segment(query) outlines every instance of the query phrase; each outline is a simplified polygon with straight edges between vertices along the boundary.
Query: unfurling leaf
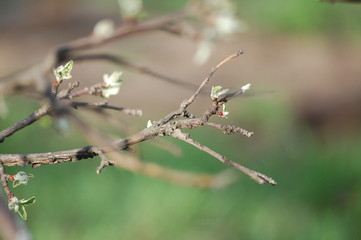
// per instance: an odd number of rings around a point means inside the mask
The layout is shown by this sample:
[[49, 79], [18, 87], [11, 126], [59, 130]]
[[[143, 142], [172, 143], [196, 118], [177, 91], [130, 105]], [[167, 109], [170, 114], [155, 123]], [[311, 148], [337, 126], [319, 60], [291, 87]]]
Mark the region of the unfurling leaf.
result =
[[223, 91], [221, 86], [215, 86], [217, 87], [212, 86], [211, 92], [211, 96], [212, 100], [216, 100], [217, 99], [222, 95], [228, 92], [230, 90], [228, 89], [223, 89]]
[[29, 179], [35, 177], [31, 174], [28, 174], [22, 171], [18, 172], [14, 177], [14, 179], [13, 186], [14, 188], [22, 184], [26, 185]]
[[18, 211], [17, 211], [19, 215], [20, 215], [23, 220], [27, 220], [27, 213], [25, 207], [23, 205], [19, 205], [19, 207]]
[[32, 204], [36, 202], [36, 197], [34, 196], [28, 199], [22, 199], [19, 201], [19, 205], [20, 204], [24, 206], [27, 206]]
[[72, 76], [70, 75], [73, 65], [73, 61], [71, 60], [63, 66], [64, 65], [61, 65], [57, 68], [53, 70], [55, 76], [58, 83], [60, 84], [63, 80], [67, 80], [71, 78]]

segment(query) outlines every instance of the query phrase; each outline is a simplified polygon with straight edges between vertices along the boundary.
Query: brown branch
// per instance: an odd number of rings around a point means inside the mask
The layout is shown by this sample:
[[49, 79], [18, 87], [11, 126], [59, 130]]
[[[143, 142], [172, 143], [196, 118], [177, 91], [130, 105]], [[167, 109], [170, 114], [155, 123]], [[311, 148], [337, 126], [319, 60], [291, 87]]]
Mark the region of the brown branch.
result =
[[182, 150], [180, 147], [173, 143], [162, 139], [155, 139], [149, 143], [153, 144], [156, 147], [164, 150], [169, 152], [170, 153], [175, 156], [182, 156]]
[[102, 169], [103, 169], [107, 166], [115, 164], [113, 162], [109, 161], [105, 154], [99, 149], [97, 148], [93, 148], [93, 151], [101, 158], [101, 162], [99, 166], [97, 167], [96, 172], [99, 175], [101, 173]]
[[97, 151], [99, 150], [105, 153], [115, 151], [127, 150], [130, 146], [148, 139], [151, 139], [157, 136], [158, 133], [154, 132], [148, 132], [146, 133], [142, 132], [126, 138], [115, 141], [111, 147], [107, 145], [99, 147], [87, 146], [70, 150], [64, 151], [42, 153], [20, 154], [0, 154], [0, 160], [4, 165], [11, 166], [19, 165], [20, 166], [25, 166], [29, 164], [39, 166], [45, 164], [54, 164], [66, 162], [73, 162], [78, 161], [84, 159], [92, 158], [98, 155]]
[[196, 91], [189, 99], [185, 100], [182, 104], [184, 108], [187, 108], [193, 102], [200, 92], [204, 87], [210, 80], [213, 75], [219, 68], [232, 59], [237, 57], [244, 53], [244, 52], [245, 51], [241, 50], [229, 56], [222, 61], [216, 66], [212, 68], [211, 72], [209, 74], [204, 80]]
[[251, 132], [242, 128], [236, 126], [230, 125], [224, 125], [211, 122], [204, 122], [203, 124], [206, 126], [208, 126], [221, 130], [224, 134], [239, 133], [245, 136], [250, 137], [253, 135], [253, 132]]
[[33, 91], [38, 91], [40, 92], [44, 90], [47, 84], [46, 74], [53, 68], [58, 65], [69, 60], [70, 60], [71, 52], [89, 49], [90, 48], [94, 48], [119, 39], [123, 37], [129, 36], [140, 33], [158, 30], [163, 30], [164, 27], [168, 25], [177, 23], [182, 20], [187, 16], [185, 12], [178, 12], [147, 20], [134, 25], [121, 25], [111, 36], [100, 39], [91, 34], [91, 35], [72, 41], [63, 44], [49, 51], [48, 55], [40, 62], [17, 72], [0, 78], [0, 96], [10, 96], [15, 92], [20, 90]]
[[105, 102], [96, 103], [78, 102], [72, 102], [71, 101], [70, 106], [76, 109], [80, 107], [100, 109], [110, 109], [112, 110], [121, 111], [127, 114], [134, 116], [142, 116], [143, 112], [142, 110], [138, 109], [132, 109], [121, 107], [110, 105], [109, 105]]
[[263, 183], [268, 182], [274, 185], [277, 183], [274, 180], [260, 173], [253, 171], [227, 159], [221, 155], [206, 147], [201, 145], [198, 143], [183, 136], [179, 133], [175, 134], [179, 129], [199, 127], [200, 126], [205, 125], [205, 122], [199, 118], [195, 119], [190, 119], [176, 120], [178, 121], [168, 123], [162, 126], [147, 128], [138, 133], [126, 138], [115, 141], [112, 145], [100, 146], [95, 147], [91, 146], [65, 151], [46, 153], [22, 154], [0, 154], [0, 162], [6, 165], [11, 166], [17, 165], [24, 166], [28, 164], [38, 165], [47, 164], [55, 164], [65, 162], [71, 162], [89, 158], [99, 155], [99, 150], [103, 153], [125, 150], [129, 149], [130, 146], [160, 136], [171, 136], [185, 141], [215, 157], [225, 164], [232, 166], [248, 175], [259, 183]]
[[1, 195], [0, 196], [0, 239], [7, 240], [21, 239], [18, 237], [22, 234], [23, 239], [31, 239], [27, 230], [24, 225], [26, 224], [19, 224], [16, 219], [14, 214], [10, 212], [8, 208], [8, 204], [6, 203], [5, 202]]
[[[88, 146], [84, 147], [65, 151], [42, 153], [20, 154], [0, 154], [0, 160], [4, 165], [11, 166], [17, 165], [22, 166], [29, 164], [54, 164], [64, 162], [78, 161], [84, 159], [91, 158], [98, 155], [94, 150], [92, 146]], [[162, 126], [147, 128], [133, 135], [123, 139], [119, 139], [115, 141], [109, 147], [109, 143], [103, 146], [98, 146], [96, 147], [104, 153], [115, 151], [127, 150], [132, 145], [161, 136], [169, 136], [173, 133], [174, 129], [195, 128], [203, 125], [205, 122], [198, 118], [196, 119], [184, 119], [168, 123]]]
[[[33, 164], [33, 166], [38, 166], [44, 164], [55, 164], [63, 162], [76, 161], [91, 158], [98, 155], [101, 157], [102, 161], [96, 172], [99, 172], [104, 167], [112, 163], [106, 159], [105, 153], [117, 151], [128, 150], [132, 145], [158, 137], [169, 136], [182, 140], [190, 144], [199, 149], [204, 151], [213, 156], [223, 163], [231, 166], [239, 170], [248, 175], [257, 182], [261, 184], [268, 183], [276, 186], [276, 182], [271, 178], [265, 175], [249, 169], [228, 159], [220, 154], [197, 142], [192, 139], [187, 135], [182, 133], [180, 130], [186, 128], [190, 129], [204, 125], [216, 128], [223, 131], [223, 133], [228, 134], [235, 132], [240, 133], [249, 137], [253, 134], [239, 127], [228, 125], [224, 125], [208, 122], [209, 118], [217, 113], [224, 103], [215, 99], [212, 102], [212, 106], [205, 112], [201, 118], [196, 118], [186, 110], [189, 105], [193, 103], [195, 99], [200, 92], [209, 81], [217, 69], [227, 62], [243, 53], [243, 51], [239, 51], [223, 60], [215, 67], [211, 71], [207, 78], [202, 82], [197, 90], [192, 96], [181, 103], [179, 109], [169, 114], [165, 117], [161, 119], [152, 126], [124, 139], [120, 139], [110, 144], [99, 146], [89, 146], [72, 150], [49, 153], [25, 154], [4, 154], [0, 155], [0, 162], [9, 166], [18, 165], [23, 166], [29, 164]], [[173, 120], [178, 117], [186, 117], [186, 119], [181, 119]], [[96, 134], [96, 138], [100, 137]]]
[[95, 37], [92, 35], [82, 38], [76, 40], [64, 45], [71, 51], [78, 50], [82, 50], [97, 47], [95, 46], [103, 45], [109, 42], [119, 39], [119, 38], [139, 33], [157, 30], [161, 30], [167, 25], [176, 23], [182, 20], [187, 16], [185, 12], [178, 12], [174, 13], [168, 14], [155, 18], [144, 21], [137, 24], [127, 25], [123, 25], [114, 31], [114, 32], [111, 36], [100, 39]]
[[6, 195], [7, 195], [8, 199], [10, 199], [14, 196], [11, 191], [8, 185], [7, 174], [6, 175], [3, 163], [0, 162], [0, 178], [1, 184], [3, 188]]
[[123, 66], [131, 70], [137, 71], [137, 72], [151, 76], [165, 81], [174, 84], [191, 89], [193, 89], [198, 86], [191, 83], [186, 82], [170, 77], [164, 75], [151, 70], [145, 67], [137, 65], [133, 63], [127, 61], [120, 57], [109, 54], [89, 54], [85, 55], [80, 55], [78, 56], [76, 55], [69, 57], [75, 61], [96, 60], [104, 60], [112, 62]]
[[123, 169], [140, 174], [154, 178], [161, 179], [175, 184], [203, 188], [222, 188], [234, 182], [238, 177], [232, 173], [234, 172], [224, 171], [215, 175], [211, 174], [190, 173], [171, 169], [159, 165], [155, 163], [151, 163], [143, 162], [133, 157], [128, 155], [124, 155], [117, 152], [112, 153], [114, 161], [114, 165]]
[[[155, 125], [159, 126], [168, 122], [178, 116], [186, 116], [190, 114], [186, 111], [186, 110], [189, 105], [192, 104], [201, 91], [210, 80], [211, 78], [218, 69], [226, 63], [232, 59], [237, 57], [244, 53], [244, 52], [245, 51], [241, 50], [229, 56], [223, 60], [216, 66], [211, 69], [211, 71], [206, 78], [205, 78], [196, 91], [191, 97], [183, 101], [178, 109], [172, 112], [162, 119], [155, 123]], [[193, 117], [192, 114], [191, 117]]]
[[229, 165], [241, 171], [252, 178], [254, 180], [260, 184], [269, 183], [273, 185], [277, 184], [273, 179], [265, 175], [247, 168], [237, 163], [230, 160], [218, 153], [194, 140], [190, 138], [188, 134], [185, 134], [180, 131], [177, 128], [172, 135], [172, 137], [176, 138], [185, 142], [209, 154], [214, 157], [220, 161], [224, 164]]
[[40, 108], [30, 115], [24, 119], [9, 127], [5, 129], [0, 132], [0, 142], [3, 142], [5, 139], [6, 138], [12, 135], [16, 132], [20, 130], [25, 127], [30, 125], [49, 113], [49, 112], [51, 108], [49, 105], [44, 105], [44, 106]]

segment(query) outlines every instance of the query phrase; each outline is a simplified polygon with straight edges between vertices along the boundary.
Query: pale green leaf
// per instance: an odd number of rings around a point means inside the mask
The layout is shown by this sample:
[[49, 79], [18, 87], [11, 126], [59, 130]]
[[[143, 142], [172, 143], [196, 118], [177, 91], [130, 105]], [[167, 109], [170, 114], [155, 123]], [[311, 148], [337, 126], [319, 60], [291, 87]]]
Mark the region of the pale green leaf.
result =
[[35, 203], [36, 199], [36, 197], [34, 196], [28, 199], [23, 199], [19, 200], [19, 204], [25, 206], [31, 205], [31, 204]]
[[14, 180], [13, 183], [13, 188], [14, 188], [20, 185], [21, 184], [19, 180]]
[[19, 214], [23, 220], [26, 220], [27, 218], [27, 213], [24, 206], [22, 205], [20, 205], [18, 211]]

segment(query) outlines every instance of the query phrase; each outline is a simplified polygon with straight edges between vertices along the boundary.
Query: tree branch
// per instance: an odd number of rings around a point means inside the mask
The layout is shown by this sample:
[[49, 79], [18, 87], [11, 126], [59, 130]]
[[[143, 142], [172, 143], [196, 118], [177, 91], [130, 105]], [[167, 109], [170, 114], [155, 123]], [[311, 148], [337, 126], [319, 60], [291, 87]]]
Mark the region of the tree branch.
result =
[[112, 62], [123, 66], [131, 70], [137, 71], [137, 72], [151, 76], [165, 81], [180, 86], [193, 90], [197, 86], [191, 83], [186, 82], [170, 77], [164, 75], [151, 70], [143, 66], [140, 66], [133, 63], [127, 61], [123, 58], [109, 54], [88, 54], [84, 55], [76, 55], [69, 57], [75, 61], [97, 60], [104, 60]]
[[3, 188], [6, 195], [7, 195], [8, 199], [12, 198], [14, 196], [11, 191], [8, 185], [7, 174], [6, 175], [5, 170], [3, 165], [4, 164], [0, 162], [0, 178], [1, 184]]
[[182, 103], [183, 108], [187, 108], [189, 105], [193, 103], [193, 102], [200, 92], [210, 80], [213, 75], [219, 68], [232, 59], [237, 57], [244, 53], [244, 50], [241, 50], [236, 53], [229, 56], [219, 63], [217, 66], [213, 67], [211, 71], [208, 76], [204, 80], [193, 95]]
[[224, 125], [211, 122], [205, 122], [203, 123], [205, 126], [209, 126], [220, 130], [223, 131], [224, 134], [239, 133], [245, 136], [250, 137], [253, 135], [253, 132], [251, 132], [242, 128], [236, 126], [230, 125]]
[[132, 109], [121, 107], [110, 105], [107, 104], [107, 102], [94, 103], [80, 102], [72, 102], [70, 103], [71, 107], [72, 107], [76, 109], [80, 107], [83, 107], [91, 109], [109, 109], [119, 111], [121, 111], [127, 114], [134, 116], [142, 116], [143, 112], [142, 110], [138, 109]]
[[190, 115], [187, 117], [193, 117], [193, 115], [189, 114], [186, 110], [189, 105], [192, 104], [201, 91], [210, 80], [213, 75], [219, 68], [232, 59], [237, 57], [244, 53], [244, 52], [245, 51], [241, 50], [229, 56], [223, 60], [216, 66], [211, 69], [211, 71], [206, 78], [205, 78], [196, 91], [191, 97], [185, 100], [181, 103], [179, 108], [173, 112], [172, 112], [162, 119], [155, 123], [158, 126], [166, 123], [178, 116], [185, 116]]
[[[180, 130], [185, 128], [189, 129], [205, 125], [221, 130], [223, 133], [228, 134], [235, 132], [250, 137], [253, 133], [238, 127], [230, 125], [224, 125], [208, 122], [209, 118], [217, 113], [224, 103], [222, 100], [212, 99], [212, 106], [205, 112], [201, 118], [197, 118], [187, 111], [187, 107], [192, 104], [199, 93], [209, 81], [215, 72], [225, 63], [243, 53], [243, 51], [239, 51], [226, 58], [213, 68], [208, 76], [200, 85], [194, 94], [190, 98], [185, 100], [180, 104], [179, 108], [153, 124], [153, 125], [133, 135], [126, 138], [120, 139], [109, 144], [100, 146], [88, 146], [72, 150], [49, 153], [21, 154], [0, 154], [0, 162], [6, 165], [11, 166], [18, 165], [23, 166], [29, 164], [35, 166], [39, 166], [45, 164], [55, 164], [64, 162], [77, 161], [90, 158], [99, 155], [102, 161], [96, 172], [98, 172], [106, 166], [113, 163], [106, 159], [105, 153], [119, 151], [128, 150], [132, 145], [158, 137], [169, 136], [182, 140], [190, 144], [199, 149], [204, 151], [213, 156], [223, 163], [231, 166], [241, 171], [249, 176], [260, 184], [269, 183], [276, 186], [276, 182], [271, 178], [265, 175], [249, 169], [228, 159], [220, 154], [197, 142], [192, 139], [187, 135], [182, 133]], [[69, 92], [60, 94], [56, 94], [59, 99], [54, 99], [54, 104], [61, 101], [63, 97], [69, 96]], [[175, 119], [180, 117], [186, 117], [186, 119]]]
[[9, 127], [5, 129], [0, 132], [0, 143], [4, 141], [5, 139], [6, 138], [12, 135], [16, 132], [24, 128], [25, 127], [30, 125], [49, 113], [49, 112], [51, 109], [52, 108], [48, 105], [44, 105], [44, 106], [40, 108], [30, 115], [24, 119]]
[[185, 142], [209, 154], [214, 157], [220, 161], [224, 164], [229, 165], [241, 171], [252, 178], [254, 180], [260, 184], [269, 183], [273, 185], [277, 184], [273, 179], [265, 175], [255, 171], [249, 169], [237, 163], [230, 160], [218, 153], [194, 140], [190, 138], [188, 134], [185, 134], [180, 131], [177, 128], [172, 135], [172, 137], [176, 138]]
[[198, 173], [190, 173], [167, 168], [159, 165], [155, 163], [149, 163], [141, 161], [131, 156], [118, 153], [119, 152], [114, 152], [110, 154], [114, 160], [114, 165], [123, 169], [133, 172], [145, 175], [150, 177], [164, 180], [173, 183], [180, 185], [203, 188], [221, 188], [228, 185], [236, 180], [237, 176], [232, 173], [234, 172], [224, 171], [214, 175], [210, 174]]
[[33, 91], [43, 91], [47, 84], [46, 74], [54, 67], [66, 61], [70, 60], [71, 53], [75, 51], [85, 50], [90, 48], [94, 48], [130, 35], [157, 30], [162, 30], [165, 26], [176, 23], [184, 19], [188, 15], [184, 12], [178, 12], [169, 14], [156, 18], [147, 20], [136, 24], [128, 25], [123, 25], [116, 29], [111, 36], [99, 39], [92, 34], [88, 36], [63, 44], [49, 51], [48, 55], [40, 62], [17, 72], [0, 78], [0, 96], [10, 96], [15, 92], [20, 90]]

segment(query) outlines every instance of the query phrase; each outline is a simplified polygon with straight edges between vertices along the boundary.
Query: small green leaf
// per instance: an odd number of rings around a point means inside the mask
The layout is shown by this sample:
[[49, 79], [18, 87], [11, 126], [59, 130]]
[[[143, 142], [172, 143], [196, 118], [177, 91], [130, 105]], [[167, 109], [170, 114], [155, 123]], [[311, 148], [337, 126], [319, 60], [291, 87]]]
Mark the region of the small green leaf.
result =
[[73, 61], [72, 60], [65, 64], [65, 66], [61, 65], [55, 69], [53, 71], [56, 78], [59, 84], [64, 80], [70, 79], [72, 77], [70, 73], [72, 69], [73, 65]]
[[25, 206], [31, 205], [31, 204], [35, 203], [36, 199], [36, 197], [34, 196], [28, 199], [23, 199], [19, 200], [19, 204]]
[[22, 219], [25, 220], [27, 219], [27, 213], [24, 206], [22, 205], [20, 205], [19, 208], [18, 212]]
[[14, 188], [22, 184], [26, 185], [29, 179], [35, 177], [31, 174], [28, 174], [22, 171], [21, 171], [17, 173], [14, 178], [13, 185]]
[[223, 89], [223, 91], [221, 86], [212, 86], [211, 92], [211, 96], [212, 100], [218, 99], [219, 97], [220, 96], [228, 92], [230, 90], [228, 89]]
[[20, 185], [21, 184], [19, 180], [14, 180], [13, 183], [13, 188], [14, 188]]
[[230, 90], [228, 89], [225, 89], [221, 90], [218, 94], [218, 96], [220, 96], [228, 92]]
[[65, 73], [70, 74], [70, 72], [72, 69], [73, 65], [73, 61], [72, 60], [70, 61], [69, 62], [65, 64], [64, 69], [65, 69]]

